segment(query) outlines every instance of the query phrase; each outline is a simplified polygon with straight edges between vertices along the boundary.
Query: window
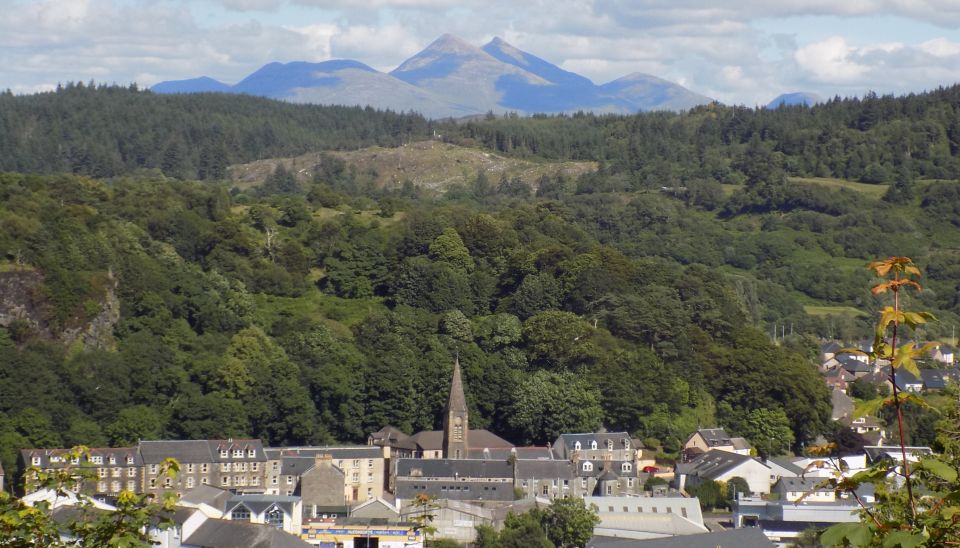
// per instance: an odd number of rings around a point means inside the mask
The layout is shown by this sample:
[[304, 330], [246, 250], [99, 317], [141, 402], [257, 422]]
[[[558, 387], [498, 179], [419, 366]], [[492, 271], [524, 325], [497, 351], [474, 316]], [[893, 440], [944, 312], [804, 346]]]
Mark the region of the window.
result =
[[186, 472], [189, 473], [193, 473], [195, 468], [195, 465], [191, 463], [186, 465]]
[[657, 507], [652, 507], [651, 512], [653, 513], [657, 513]]
[[671, 507], [667, 507], [666, 509], [666, 513], [672, 513], [672, 509]]
[[136, 468], [130, 467], [131, 468], [127, 468], [127, 476], [130, 477], [135, 477], [136, 475]]
[[97, 491], [101, 493], [106, 492], [107, 482], [103, 481], [99, 481], [97, 485]]
[[156, 464], [151, 464], [149, 467], [149, 472], [152, 474], [157, 474], [158, 472], [158, 465]]
[[630, 442], [629, 438], [624, 438], [623, 441], [624, 448], [629, 450], [630, 448]]
[[258, 462], [254, 462], [250, 464], [250, 468], [252, 472], [258, 472], [259, 470], [259, 464]]
[[563, 487], [564, 489], [568, 489], [569, 487], [569, 480], [565, 479], [563, 481]]
[[352, 482], [354, 483], [358, 483], [359, 481], [359, 473], [357, 472], [353, 472], [352, 477]]
[[371, 488], [367, 488], [367, 497], [368, 499], [373, 497], [373, 489]]
[[682, 517], [687, 518], [687, 511], [686, 507], [682, 507], [681, 509], [681, 513]]
[[209, 478], [205, 477], [202, 477], [201, 480], [201, 485], [208, 485], [209, 483]]
[[189, 489], [194, 487], [194, 478], [192, 477], [188, 477], [186, 480], [186, 487]]
[[587, 485], [587, 479], [585, 478], [581, 478], [581, 488], [586, 489]]
[[40, 465], [42, 460], [41, 457], [37, 456], [33, 456], [31, 460], [32, 465], [36, 466]]
[[237, 471], [246, 472], [247, 470], [247, 463], [245, 462], [241, 462], [243, 463], [238, 463], [234, 465], [234, 470]]
[[278, 461], [274, 461], [273, 463], [272, 461], [272, 470], [275, 471], [279, 470], [279, 463]]
[[627, 462], [623, 462], [621, 465], [621, 471], [624, 472], [631, 472], [632, 470], [632, 463]]
[[251, 515], [250, 511], [246, 507], [241, 505], [232, 510], [231, 515], [231, 520], [238, 521], [250, 521]]
[[252, 458], [256, 457], [256, 450], [252, 448], [251, 448], [247, 450], [247, 456], [248, 458]]
[[156, 488], [157, 484], [157, 480], [154, 478], [153, 478], [149, 480], [149, 488], [154, 489]]
[[221, 485], [225, 486], [229, 486], [230, 484], [230, 477], [228, 476], [222, 476], [221, 479]]
[[205, 463], [203, 464], [201, 464], [201, 473], [207, 473], [209, 468], [209, 465]]
[[628, 478], [627, 480], [627, 484], [628, 488], [633, 488], [634, 486], [634, 479], [632, 478]]
[[133, 481], [127, 481], [126, 485], [126, 489], [129, 491], [134, 491], [135, 489], [135, 482]]
[[581, 450], [582, 447], [581, 442], [577, 441], [574, 445], [574, 449], [578, 451]]
[[107, 469], [105, 468], [98, 468], [97, 473], [98, 471], [98, 476], [101, 478], [105, 478], [107, 475]]
[[221, 472], [227, 472], [231, 471], [231, 463], [227, 462], [223, 462], [222, 464], [221, 462], [220, 468]]
[[274, 485], [277, 485], [279, 481], [279, 479], [277, 476], [273, 476], [272, 479], [271, 483]]
[[243, 456], [243, 450], [241, 449], [234, 449], [232, 454], [233, 458], [242, 458]]
[[278, 507], [274, 506], [266, 512], [265, 518], [265, 522], [278, 528], [283, 528], [283, 513]]
[[78, 457], [75, 456], [70, 458], [70, 464], [77, 465], [75, 464], [79, 464], [79, 457]]
[[582, 470], [586, 472], [593, 471], [593, 465], [590, 461], [585, 461], [582, 465]]
[[119, 468], [112, 468], [111, 471], [111, 477], [120, 477], [122, 472], [123, 471]]
[[353, 467], [357, 469], [360, 465], [360, 460], [358, 459], [354, 459], [353, 463]]
[[118, 481], [115, 481], [111, 482], [111, 491], [114, 492], [119, 492], [121, 489], [121, 483]]
[[548, 495], [549, 493], [549, 487], [547, 484], [543, 484], [542, 487], [542, 495]]
[[628, 512], [628, 508], [627, 506], [623, 506], [623, 512]]
[[596, 450], [598, 447], [598, 445], [596, 441], [594, 439], [591, 443], [591, 448], [592, 450]]
[[287, 475], [286, 477], [286, 481], [287, 485], [292, 485], [293, 483], [293, 476], [291, 475]]
[[228, 458], [229, 454], [229, 451], [226, 449], [220, 449], [219, 454], [220, 454], [220, 458]]
[[91, 456], [90, 461], [91, 463], [96, 464], [103, 464], [103, 457], [101, 456]]
[[256, 476], [252, 477], [250, 482], [252, 486], [258, 486], [260, 482], [260, 480], [259, 476]]
[[367, 480], [368, 482], [372, 482], [373, 480], [373, 473], [371, 472], [370, 471], [367, 475]]
[[108, 460], [109, 464], [114, 465], [118, 464], [117, 463], [117, 460], [115, 456], [111, 455]]
[[612, 495], [613, 492], [612, 485], [608, 483], [606, 486], [606, 494], [608, 495]]
[[374, 466], [374, 460], [372, 459], [368, 459], [368, 466], [369, 468], [373, 468]]
[[135, 460], [133, 456], [131, 455], [126, 457], [126, 462], [128, 465], [132, 465], [135, 464]]
[[246, 477], [241, 475], [239, 475], [234, 477], [234, 485], [239, 486], [246, 486]]
[[607, 441], [606, 439], [606, 446], [609, 451], [612, 451], [613, 449], [614, 443], [612, 439], [608, 439]]
[[168, 478], [170, 477], [164, 479], [164, 488], [170, 488], [172, 485], [172, 478]]

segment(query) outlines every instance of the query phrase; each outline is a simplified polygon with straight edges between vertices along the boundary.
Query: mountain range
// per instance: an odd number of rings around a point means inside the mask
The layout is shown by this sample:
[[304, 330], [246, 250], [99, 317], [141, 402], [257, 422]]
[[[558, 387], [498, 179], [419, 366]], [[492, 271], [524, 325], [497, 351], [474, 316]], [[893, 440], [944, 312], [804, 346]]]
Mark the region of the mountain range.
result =
[[192, 79], [160, 82], [151, 88], [156, 93], [220, 92], [249, 94], [300, 103], [358, 105], [398, 111], [416, 111], [432, 118], [471, 116], [491, 112], [516, 112], [522, 114], [588, 111], [600, 113], [630, 113], [655, 110], [684, 110], [714, 101], [682, 86], [650, 75], [635, 73], [601, 85], [517, 48], [497, 37], [480, 48], [449, 34], [445, 34], [389, 73], [380, 72], [361, 62], [350, 60], [334, 60], [316, 63], [303, 62], [269, 63], [232, 86], [205, 76]]

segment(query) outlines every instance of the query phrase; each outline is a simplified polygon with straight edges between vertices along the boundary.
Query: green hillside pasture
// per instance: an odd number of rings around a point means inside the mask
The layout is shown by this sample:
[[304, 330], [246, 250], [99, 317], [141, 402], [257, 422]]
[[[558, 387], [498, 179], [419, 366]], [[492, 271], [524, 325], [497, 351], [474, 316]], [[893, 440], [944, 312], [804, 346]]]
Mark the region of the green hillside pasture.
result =
[[832, 306], [810, 305], [804, 305], [804, 309], [806, 313], [812, 316], [835, 316], [862, 317], [868, 316], [868, 314], [856, 308], [847, 306]]
[[812, 184], [834, 189], [845, 188], [876, 198], [882, 198], [886, 192], [888, 185], [863, 183], [833, 178], [817, 178], [791, 177], [788, 179], [792, 182], [804, 184]]

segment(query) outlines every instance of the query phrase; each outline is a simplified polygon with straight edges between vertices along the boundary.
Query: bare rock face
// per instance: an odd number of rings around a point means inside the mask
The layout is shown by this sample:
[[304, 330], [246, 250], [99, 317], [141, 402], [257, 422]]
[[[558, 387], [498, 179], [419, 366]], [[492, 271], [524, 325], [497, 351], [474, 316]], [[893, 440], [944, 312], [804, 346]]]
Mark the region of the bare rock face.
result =
[[80, 343], [84, 349], [105, 349], [114, 347], [113, 329], [120, 317], [120, 304], [116, 294], [117, 281], [111, 272], [106, 273], [108, 282], [104, 287], [104, 294], [100, 302], [100, 312], [92, 319], [56, 332], [51, 329], [47, 321], [50, 305], [43, 290], [44, 277], [42, 273], [30, 267], [25, 266], [0, 273], [0, 326], [5, 327], [18, 326], [29, 330], [33, 337], [58, 341], [68, 347]]

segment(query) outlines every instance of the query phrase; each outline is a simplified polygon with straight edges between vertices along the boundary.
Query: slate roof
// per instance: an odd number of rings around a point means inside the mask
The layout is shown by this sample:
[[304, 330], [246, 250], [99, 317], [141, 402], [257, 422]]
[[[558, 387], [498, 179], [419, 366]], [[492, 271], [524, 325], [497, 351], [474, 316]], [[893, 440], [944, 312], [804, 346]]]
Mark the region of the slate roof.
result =
[[561, 434], [553, 445], [556, 447], [562, 447], [570, 451], [574, 450], [578, 441], [581, 445], [581, 450], [590, 450], [592, 442], [597, 441], [597, 450], [606, 449], [608, 440], [613, 441], [613, 449], [620, 450], [625, 448], [624, 440], [630, 443], [630, 448], [635, 449], [643, 449], [642, 443], [632, 439], [630, 435], [626, 432], [599, 432], [597, 433], [569, 433]]
[[519, 460], [515, 463], [516, 471], [516, 478], [522, 479], [563, 478], [573, 479], [577, 477], [576, 465], [569, 461], [553, 460], [555, 461]]
[[[513, 448], [512, 444], [489, 431], [484, 429], [469, 430], [468, 441], [471, 450], [487, 448]], [[443, 447], [443, 430], [436, 431], [424, 431], [414, 434], [410, 439], [422, 450], [441, 450]]]
[[[890, 458], [899, 462], [902, 458], [899, 446], [865, 446], [864, 450], [870, 462], [873, 463], [886, 458]], [[906, 450], [908, 458], [933, 454], [931, 447], [911, 447], [907, 446]]]
[[767, 466], [749, 456], [715, 449], [704, 453], [688, 463], [677, 464], [677, 473], [696, 476], [702, 479], [715, 479], [736, 468], [752, 460], [766, 467]]
[[852, 415], [854, 411], [854, 403], [851, 398], [838, 389], [834, 389], [831, 393], [832, 409], [832, 420], [840, 420]]
[[240, 547], [255, 548], [311, 548], [312, 545], [295, 536], [269, 525], [217, 519], [208, 519], [200, 525], [194, 533], [184, 540], [184, 544], [208, 548], [236, 548]]
[[767, 459], [767, 460], [788, 471], [799, 475], [803, 473], [803, 468], [796, 465], [794, 461], [789, 457], [772, 457]]
[[268, 458], [276, 460], [285, 457], [306, 457], [313, 458], [318, 455], [329, 455], [334, 459], [376, 459], [383, 458], [383, 450], [378, 446], [359, 445], [359, 446], [325, 447], [296, 447], [266, 448], [265, 452]]
[[906, 391], [907, 387], [911, 385], [923, 385], [923, 381], [911, 373], [911, 372], [901, 368], [898, 368], [894, 374], [894, 379], [897, 385], [900, 390]]
[[798, 477], [781, 477], [774, 485], [775, 490], [778, 486], [780, 491], [793, 492], [828, 491], [832, 490], [825, 487], [817, 487], [823, 480], [823, 478], [816, 478], [812, 477], [808, 478]]
[[821, 345], [820, 350], [823, 354], [831, 353], [835, 354], [835, 353], [844, 347], [835, 341], [830, 341]]
[[369, 435], [369, 438], [374, 445], [394, 447], [413, 451], [417, 449], [416, 443], [411, 438], [411, 436], [392, 426], [386, 426], [380, 430]]
[[[139, 451], [144, 464], [160, 464], [165, 458], [175, 458], [180, 464], [189, 463], [212, 463], [224, 461], [245, 461], [250, 462], [267, 460], [262, 444], [259, 439], [231, 439], [227, 440], [172, 440], [140, 441], [139, 446]], [[244, 451], [241, 457], [233, 457], [231, 452], [236, 449]], [[230, 455], [226, 458], [220, 458], [220, 450], [230, 451]], [[247, 452], [254, 449], [254, 456], [249, 458]]]
[[[136, 447], [122, 447], [120, 448], [90, 448], [88, 457], [82, 458], [81, 463], [85, 465], [92, 464], [90, 458], [99, 456], [103, 457], [103, 466], [139, 466], [143, 464]], [[54, 465], [66, 465], [66, 462], [53, 462], [51, 457], [60, 457], [73, 450], [68, 448], [54, 448], [50, 449], [21, 449], [21, 455], [26, 465], [31, 467], [33, 457], [40, 457], [40, 467], [46, 467]], [[116, 458], [116, 464], [109, 464], [109, 459], [112, 456]], [[133, 457], [133, 464], [127, 464], [127, 457]]]
[[224, 504], [223, 509], [224, 515], [228, 516], [232, 510], [242, 505], [249, 509], [253, 514], [260, 514], [275, 505], [282, 509], [289, 515], [293, 515], [295, 504], [301, 500], [300, 497], [275, 495], [259, 495], [238, 495], [234, 496]]
[[736, 528], [716, 532], [668, 537], [656, 539], [641, 540], [599, 536], [594, 536], [586, 545], [590, 548], [736, 548], [770, 548], [774, 546], [760, 528]]
[[506, 460], [512, 457], [518, 460], [553, 460], [553, 453], [549, 447], [540, 447], [530, 446], [528, 447], [496, 448], [491, 448], [487, 447], [483, 448], [471, 449], [468, 454], [468, 458], [477, 459], [502, 460]]
[[[513, 466], [505, 461], [498, 461], [474, 459], [398, 459], [397, 464], [397, 478], [402, 479], [428, 477], [458, 478], [513, 478]], [[419, 475], [414, 475], [414, 472], [419, 472]]]
[[223, 507], [227, 500], [234, 496], [230, 491], [207, 485], [201, 485], [184, 492], [178, 503], [184, 505], [195, 505], [206, 504], [219, 510]]
[[299, 476], [313, 468], [316, 462], [316, 459], [312, 457], [286, 457], [281, 459], [280, 475], [286, 475]]
[[929, 390], [944, 389], [946, 388], [945, 378], [942, 371], [933, 369], [924, 369], [920, 371], [923, 384], [925, 389]]

